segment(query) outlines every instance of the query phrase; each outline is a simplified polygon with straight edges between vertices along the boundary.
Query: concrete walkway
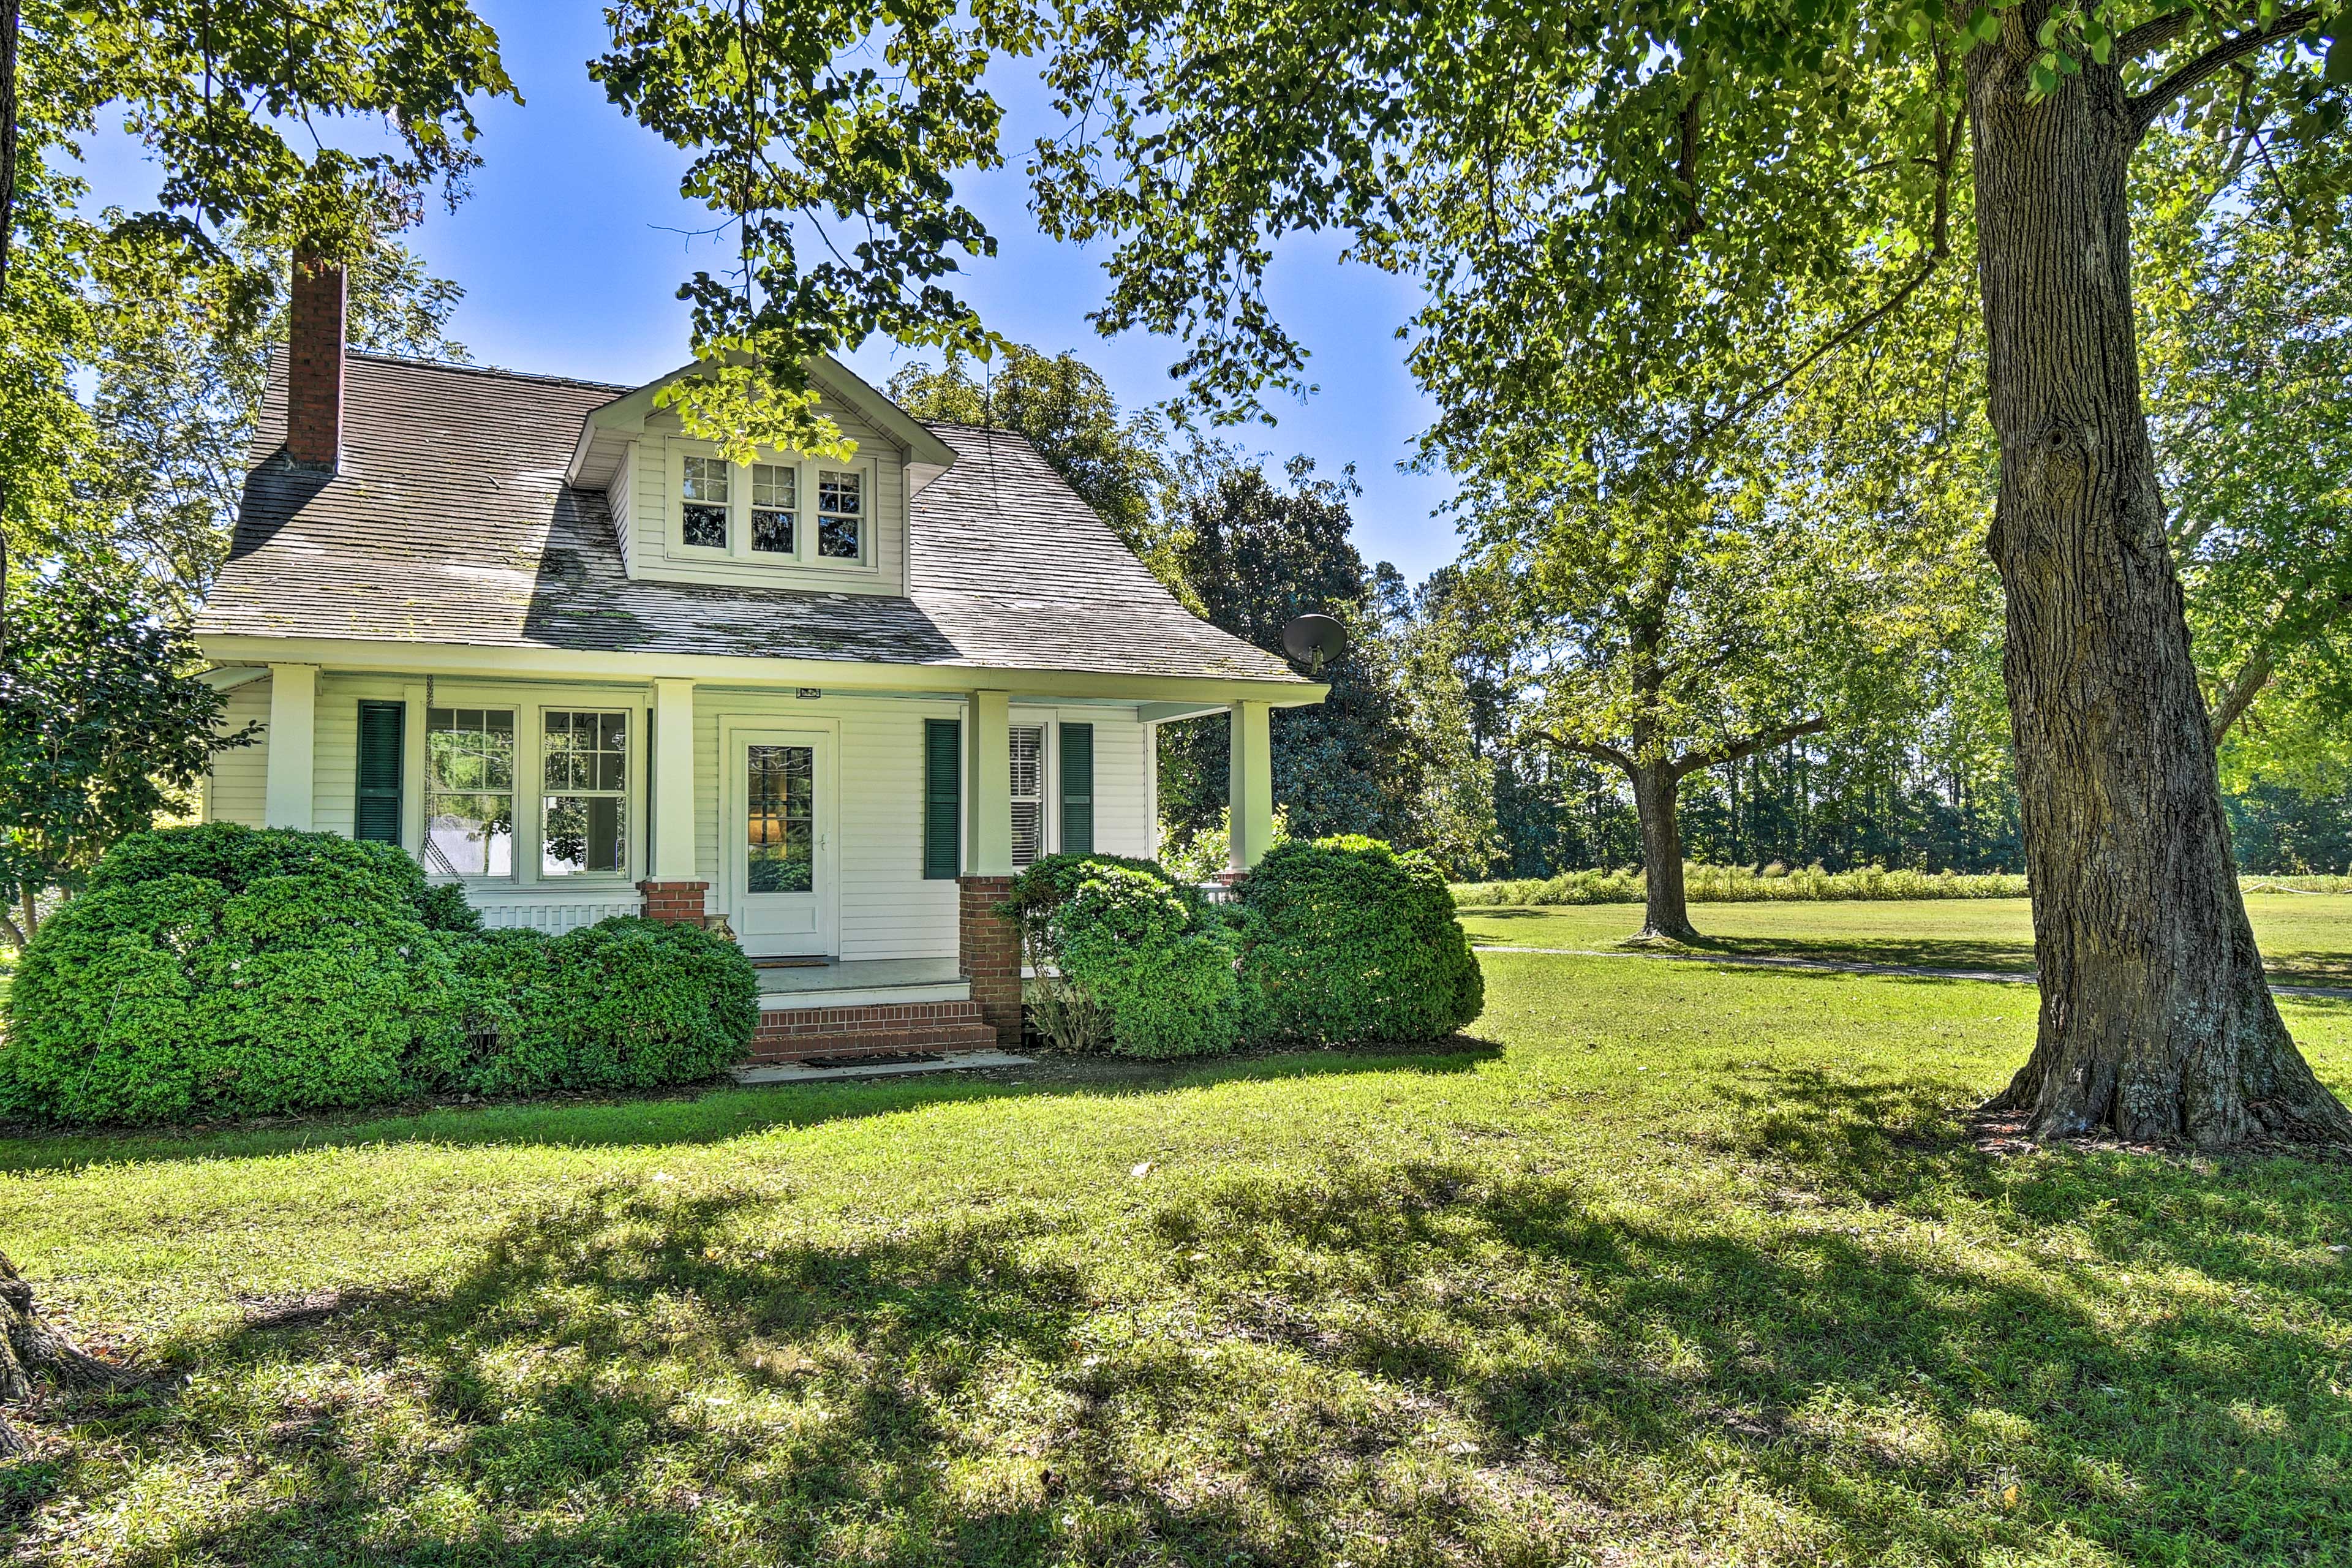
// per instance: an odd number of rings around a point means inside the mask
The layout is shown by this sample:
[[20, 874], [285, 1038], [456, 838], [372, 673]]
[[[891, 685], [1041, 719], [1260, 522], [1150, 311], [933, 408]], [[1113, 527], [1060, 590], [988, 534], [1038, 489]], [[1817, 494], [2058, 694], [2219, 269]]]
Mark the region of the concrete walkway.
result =
[[751, 1086], [783, 1083], [804, 1083], [863, 1079], [875, 1078], [981, 1068], [1034, 1066], [1034, 1058], [995, 1050], [978, 1050], [949, 1054], [933, 1062], [841, 1066], [823, 1068], [796, 1064], [740, 1067], [730, 1071], [737, 1083]]
[[[1474, 952], [1487, 952], [1677, 961], [1728, 966], [2021, 984], [2033, 984], [2037, 978], [2032, 972], [1957, 969], [1862, 961], [1757, 954], [1725, 954], [1630, 949], [1590, 950], [1474, 944]], [[2270, 987], [2275, 995], [2352, 999], [2352, 988], [2279, 984]]]

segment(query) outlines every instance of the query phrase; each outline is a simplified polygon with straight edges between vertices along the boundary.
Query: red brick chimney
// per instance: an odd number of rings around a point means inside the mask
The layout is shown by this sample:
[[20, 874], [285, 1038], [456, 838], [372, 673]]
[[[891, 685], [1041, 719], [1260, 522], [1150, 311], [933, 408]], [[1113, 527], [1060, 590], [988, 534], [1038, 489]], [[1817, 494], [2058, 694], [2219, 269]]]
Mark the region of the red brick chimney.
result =
[[342, 423], [346, 312], [346, 278], [343, 267], [297, 251], [294, 258], [290, 307], [289, 413], [285, 447], [290, 459], [307, 466], [332, 468], [339, 465]]

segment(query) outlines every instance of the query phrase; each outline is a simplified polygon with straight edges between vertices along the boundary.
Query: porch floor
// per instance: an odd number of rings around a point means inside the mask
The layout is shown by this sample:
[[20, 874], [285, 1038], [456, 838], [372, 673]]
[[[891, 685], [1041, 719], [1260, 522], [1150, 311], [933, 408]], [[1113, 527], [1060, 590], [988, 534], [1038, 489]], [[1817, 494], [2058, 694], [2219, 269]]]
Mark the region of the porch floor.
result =
[[761, 1007], [770, 1010], [970, 1000], [970, 983], [960, 974], [958, 959], [940, 958], [825, 962], [758, 970]]

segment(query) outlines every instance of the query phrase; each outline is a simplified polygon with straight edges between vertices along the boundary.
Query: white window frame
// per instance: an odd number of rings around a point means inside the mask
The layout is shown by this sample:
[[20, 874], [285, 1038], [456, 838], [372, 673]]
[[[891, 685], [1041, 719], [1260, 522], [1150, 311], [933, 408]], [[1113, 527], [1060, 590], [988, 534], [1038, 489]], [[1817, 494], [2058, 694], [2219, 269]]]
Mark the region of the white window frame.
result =
[[[887, 524], [880, 514], [880, 468], [877, 459], [863, 453], [846, 462], [782, 453], [761, 453], [757, 465], [794, 470], [794, 550], [789, 553], [753, 550], [751, 528], [753, 466], [729, 462], [728, 543], [725, 548], [688, 544], [684, 533], [686, 459], [721, 460], [715, 452], [680, 445], [670, 464], [667, 529], [670, 555], [680, 562], [734, 562], [754, 566], [803, 569], [825, 574], [878, 575], [880, 572], [880, 533]], [[819, 554], [819, 474], [824, 471], [856, 474], [862, 500], [860, 553], [856, 559]]]
[[[425, 841], [429, 712], [423, 685], [409, 685], [405, 693], [414, 705], [415, 761], [410, 775], [416, 784], [416, 855], [430, 881], [502, 894], [511, 902], [519, 894], [560, 899], [574, 893], [608, 897], [616, 889], [632, 886], [645, 875], [647, 816], [646, 795], [651, 695], [645, 689], [606, 683], [520, 687], [471, 679], [440, 681], [429, 706], [448, 709], [484, 709], [513, 711], [517, 727], [512, 869], [506, 875], [449, 874], [426, 861]], [[637, 825], [628, 837], [622, 871], [550, 876], [543, 874], [545, 796], [544, 730], [548, 711], [620, 712], [629, 715], [624, 801], [626, 823]]]
[[[744, 542], [744, 529], [749, 509], [740, 501], [749, 477], [735, 465], [709, 453], [683, 452], [677, 466], [676, 500], [673, 514], [677, 547], [692, 558], [728, 558], [736, 554]], [[686, 539], [684, 511], [688, 505], [709, 505], [714, 503], [689, 500], [686, 494], [686, 475], [689, 462], [718, 463], [728, 486], [726, 543], [718, 547], [693, 543]]]
[[[526, 706], [511, 700], [466, 695], [437, 696], [425, 710], [422, 827], [417, 839], [417, 858], [431, 877], [468, 885], [509, 886], [519, 882], [528, 863], [525, 826], [525, 780], [520, 752]], [[505, 712], [509, 718], [515, 753], [509, 760], [509, 780], [504, 793], [509, 800], [509, 865], [507, 871], [454, 871], [436, 867], [429, 858], [435, 795], [493, 795], [496, 791], [436, 791], [434, 786], [431, 738], [434, 733], [432, 713], [437, 708], [457, 715], [462, 712]]]
[[[637, 763], [645, 723], [645, 707], [609, 700], [557, 701], [543, 703], [534, 710], [535, 766], [532, 774], [534, 843], [530, 860], [531, 880], [555, 888], [583, 888], [629, 884], [642, 831], [642, 822], [634, 799]], [[605, 715], [617, 714], [623, 718], [622, 781], [618, 790], [587, 789], [549, 790], [546, 784], [547, 718], [555, 713]], [[546, 811], [550, 795], [618, 799], [621, 804], [622, 863], [612, 871], [584, 870], [574, 873], [550, 873], [546, 867]]]

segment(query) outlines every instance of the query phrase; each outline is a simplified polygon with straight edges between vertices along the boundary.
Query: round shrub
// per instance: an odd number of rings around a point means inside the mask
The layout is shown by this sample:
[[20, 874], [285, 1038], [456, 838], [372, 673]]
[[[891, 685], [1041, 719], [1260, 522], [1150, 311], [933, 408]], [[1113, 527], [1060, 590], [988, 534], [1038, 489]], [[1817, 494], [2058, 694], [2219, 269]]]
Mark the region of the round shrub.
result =
[[130, 876], [110, 858], [92, 874], [88, 889], [47, 921], [26, 951], [10, 999], [8, 1038], [0, 1052], [0, 1109], [56, 1120], [149, 1121], [371, 1104], [446, 1082], [461, 1058], [446, 939], [426, 929], [372, 852], [343, 856], [315, 844], [257, 846], [215, 834], [185, 856], [153, 842], [190, 829], [137, 836], [130, 844], [145, 876]]
[[1261, 1037], [1326, 1043], [1425, 1040], [1447, 1035], [1475, 1020], [1483, 1007], [1483, 978], [1440, 868], [1418, 852], [1399, 853], [1381, 841], [1352, 836], [1275, 846], [1242, 882], [1240, 977], [1252, 1033]]
[[1064, 855], [1043, 858], [1014, 881], [1007, 909], [1021, 924], [1027, 963], [1039, 977], [1031, 993], [1042, 1029], [1065, 1048], [1107, 1048], [1118, 1054], [1160, 1058], [1208, 1055], [1232, 1049], [1239, 1032], [1234, 942], [1230, 930], [1195, 893], [1153, 862], [1116, 857]]
[[759, 1019], [757, 972], [737, 944], [701, 927], [620, 916], [563, 934], [551, 943], [551, 1015], [559, 1023], [570, 1060], [566, 1082], [578, 1087], [644, 1088], [709, 1079], [744, 1058]]
[[743, 1058], [759, 1018], [758, 982], [751, 963], [735, 944], [699, 927], [615, 917], [553, 939], [535, 931], [491, 931], [459, 943], [457, 955], [468, 1057], [458, 1076], [467, 1088], [484, 1093], [523, 1093], [552, 1089], [646, 1088], [709, 1079]]
[[364, 896], [403, 904], [429, 930], [478, 931], [480, 920], [457, 884], [428, 885], [419, 863], [394, 845], [351, 840], [332, 833], [256, 828], [227, 822], [161, 829], [129, 836], [111, 848], [87, 879], [86, 892], [147, 882], [167, 876], [184, 875], [216, 883], [232, 895], [262, 879], [284, 876], [333, 875]]
[[742, 1057], [759, 1016], [756, 973], [735, 945], [703, 930], [619, 918], [553, 940], [534, 931], [482, 931], [397, 851], [331, 836], [210, 826], [134, 836], [99, 866], [85, 890], [44, 923], [20, 962], [0, 1052], [0, 1112], [68, 1121], [155, 1121], [367, 1105], [449, 1088], [514, 1093], [554, 1088], [636, 1088], [707, 1079]]

